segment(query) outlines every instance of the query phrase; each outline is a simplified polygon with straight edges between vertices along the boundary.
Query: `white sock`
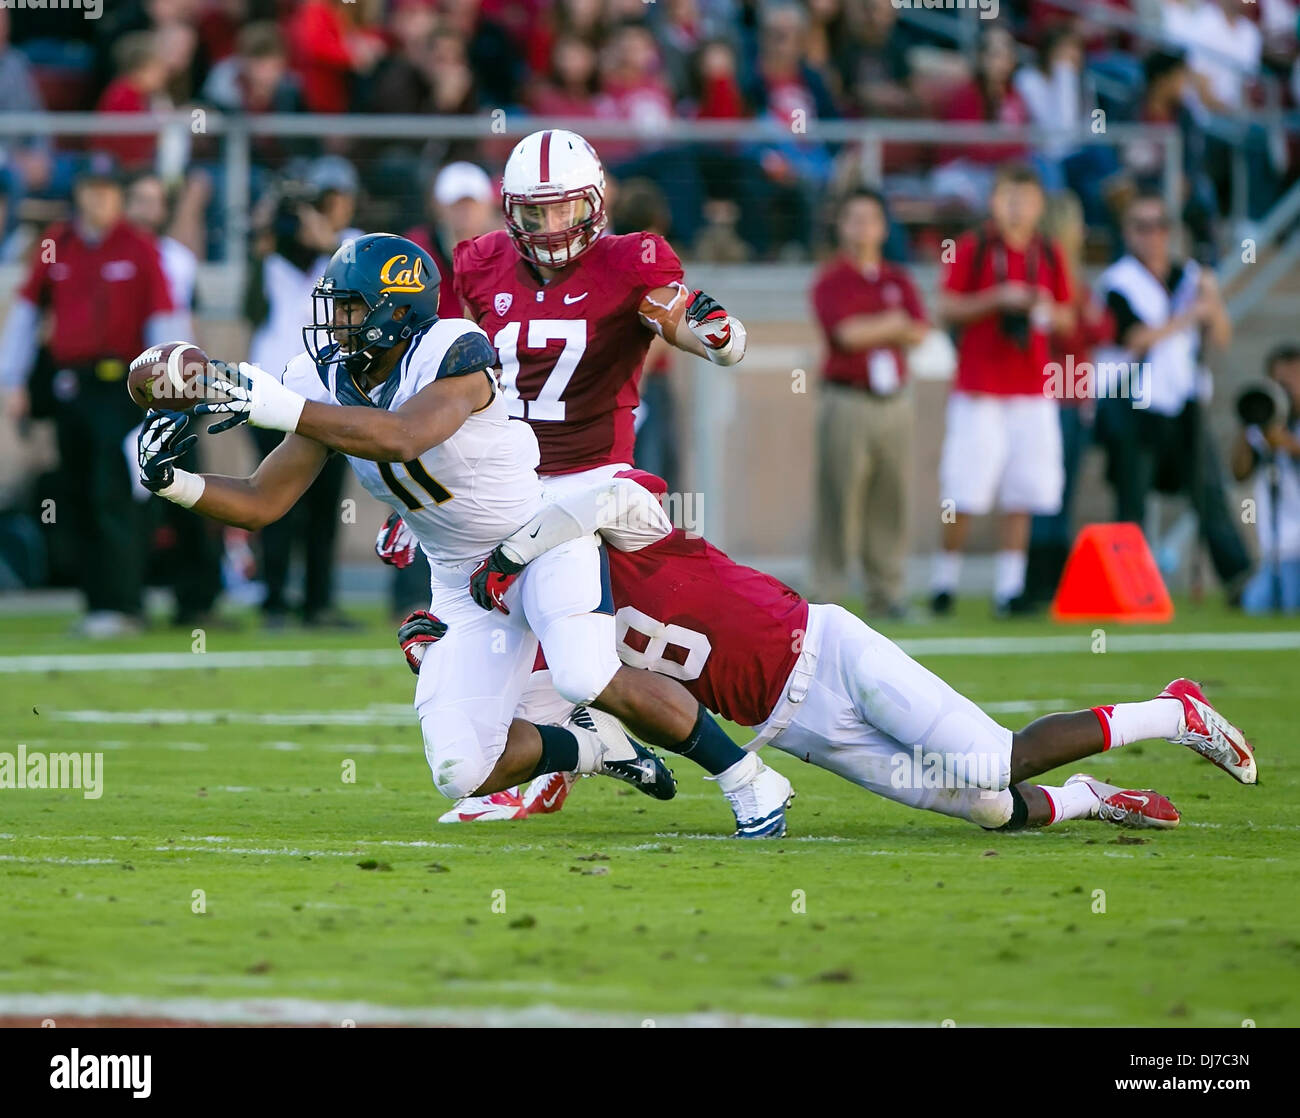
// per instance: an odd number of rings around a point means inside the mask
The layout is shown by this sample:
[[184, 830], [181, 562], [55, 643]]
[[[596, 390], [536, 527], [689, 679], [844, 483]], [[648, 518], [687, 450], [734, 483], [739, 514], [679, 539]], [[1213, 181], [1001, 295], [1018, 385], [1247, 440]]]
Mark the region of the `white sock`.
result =
[[1027, 560], [1027, 553], [1023, 551], [1003, 551], [996, 552], [995, 562], [994, 600], [999, 603], [1005, 603], [1021, 595], [1024, 591]]
[[609, 734], [603, 737], [598, 733], [570, 721], [563, 728], [569, 730], [574, 736], [578, 745], [578, 773], [602, 773], [604, 762], [612, 760], [632, 760], [637, 754], [626, 736]]
[[954, 593], [957, 587], [961, 566], [962, 554], [956, 551], [939, 551], [934, 554], [932, 562], [931, 591], [936, 594], [943, 592]]
[[756, 753], [748, 752], [742, 759], [715, 776], [705, 778], [716, 781], [724, 793], [732, 792], [749, 783], [757, 776], [763, 764]]
[[1053, 824], [1069, 820], [1091, 818], [1096, 814], [1100, 803], [1099, 796], [1083, 781], [1061, 787], [1039, 786], [1046, 796], [1052, 809], [1052, 816], [1047, 825]]
[[1147, 739], [1168, 739], [1177, 736], [1183, 715], [1182, 703], [1176, 698], [1158, 698], [1144, 701], [1092, 708], [1101, 722], [1107, 739], [1103, 749], [1110, 749]]

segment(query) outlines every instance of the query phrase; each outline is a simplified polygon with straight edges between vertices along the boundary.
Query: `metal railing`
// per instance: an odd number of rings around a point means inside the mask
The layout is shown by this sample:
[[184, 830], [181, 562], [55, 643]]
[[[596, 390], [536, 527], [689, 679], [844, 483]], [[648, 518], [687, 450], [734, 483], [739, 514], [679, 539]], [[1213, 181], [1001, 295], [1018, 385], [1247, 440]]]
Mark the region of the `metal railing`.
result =
[[[854, 145], [859, 148], [859, 171], [866, 182], [880, 185], [886, 147], [892, 144], [972, 146], [1061, 144], [1060, 131], [1003, 124], [899, 120], [809, 120], [805, 131], [794, 131], [785, 123], [771, 119], [727, 120], [679, 120], [662, 129], [645, 129], [621, 120], [542, 118], [500, 110], [473, 116], [230, 114], [197, 108], [172, 112], [135, 114], [69, 113], [0, 113], [0, 138], [33, 136], [77, 138], [153, 135], [161, 150], [186, 152], [196, 137], [220, 137], [219, 165], [222, 178], [222, 233], [227, 249], [224, 262], [207, 266], [204, 289], [210, 295], [205, 309], [213, 313], [231, 313], [237, 306], [243, 282], [250, 213], [254, 140], [269, 137], [284, 139], [386, 139], [425, 142], [465, 140], [500, 141], [520, 137], [542, 127], [574, 129], [598, 143], [603, 140], [633, 141], [646, 146], [733, 143], [749, 144], [776, 143]], [[1080, 146], [1117, 146], [1137, 139], [1160, 143], [1163, 153], [1162, 186], [1171, 206], [1178, 206], [1183, 158], [1181, 136], [1172, 125], [1109, 124], [1100, 134], [1084, 128], [1067, 139]]]

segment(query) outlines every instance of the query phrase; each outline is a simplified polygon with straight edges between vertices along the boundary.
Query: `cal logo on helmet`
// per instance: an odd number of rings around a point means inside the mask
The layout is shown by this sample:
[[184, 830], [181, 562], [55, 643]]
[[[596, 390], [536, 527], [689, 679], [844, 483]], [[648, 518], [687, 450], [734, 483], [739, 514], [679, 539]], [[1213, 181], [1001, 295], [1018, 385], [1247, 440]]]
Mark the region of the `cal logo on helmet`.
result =
[[406, 267], [397, 267], [406, 263], [410, 258], [406, 255], [397, 255], [388, 260], [381, 271], [379, 278], [382, 284], [381, 293], [404, 292], [423, 292], [426, 288], [421, 278], [422, 262], [420, 258], [416, 257], [413, 265]]

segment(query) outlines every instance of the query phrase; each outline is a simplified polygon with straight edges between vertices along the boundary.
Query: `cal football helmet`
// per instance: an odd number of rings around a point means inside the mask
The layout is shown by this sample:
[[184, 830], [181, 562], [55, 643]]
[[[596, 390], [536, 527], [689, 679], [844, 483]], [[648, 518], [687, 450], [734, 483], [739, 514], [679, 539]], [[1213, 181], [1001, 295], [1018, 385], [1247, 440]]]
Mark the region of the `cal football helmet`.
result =
[[[334, 254], [313, 290], [313, 323], [303, 329], [304, 346], [311, 357], [321, 365], [340, 361], [351, 375], [362, 375], [381, 354], [436, 321], [440, 275], [432, 257], [414, 242], [392, 234], [377, 233], [346, 240]], [[335, 306], [344, 301], [364, 304], [349, 307], [350, 314]]]
[[573, 262], [594, 244], [608, 224], [605, 202], [605, 178], [603, 168], [593, 148], [583, 137], [569, 130], [551, 129], [531, 133], [515, 146], [505, 166], [502, 185], [502, 199], [506, 228], [521, 256], [537, 264], [558, 269]]

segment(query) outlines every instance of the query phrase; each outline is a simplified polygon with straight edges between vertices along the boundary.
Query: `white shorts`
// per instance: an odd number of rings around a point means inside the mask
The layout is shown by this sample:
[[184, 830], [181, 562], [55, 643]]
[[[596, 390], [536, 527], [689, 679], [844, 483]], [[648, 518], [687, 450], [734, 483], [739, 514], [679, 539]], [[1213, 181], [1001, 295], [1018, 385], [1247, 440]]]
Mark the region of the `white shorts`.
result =
[[949, 395], [940, 471], [940, 499], [954, 501], [957, 513], [983, 516], [996, 505], [1002, 511], [1050, 515], [1060, 511], [1064, 480], [1063, 454], [1057, 401], [1041, 396], [1003, 396], [954, 392]]
[[803, 650], [780, 701], [749, 748], [768, 744], [894, 801], [987, 825], [988, 805], [1010, 782], [1012, 733], [853, 614], [836, 605], [811, 605]]
[[544, 494], [551, 496], [561, 495], [590, 488], [594, 485], [611, 480], [620, 473], [628, 471], [634, 468], [628, 463], [613, 463], [567, 474], [540, 475]]
[[621, 666], [615, 651], [615, 627], [604, 556], [594, 537], [583, 537], [555, 548], [529, 564], [505, 596], [510, 614], [482, 610], [469, 595], [468, 580], [458, 586], [434, 583], [430, 611], [449, 626], [446, 636], [428, 648], [420, 669], [414, 702], [423, 732], [426, 756], [438, 791], [455, 800], [474, 793], [488, 777], [504, 751], [509, 726], [533, 672], [539, 641], [545, 652], [553, 685], [571, 703], [590, 701], [603, 690]]

